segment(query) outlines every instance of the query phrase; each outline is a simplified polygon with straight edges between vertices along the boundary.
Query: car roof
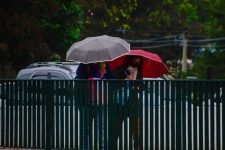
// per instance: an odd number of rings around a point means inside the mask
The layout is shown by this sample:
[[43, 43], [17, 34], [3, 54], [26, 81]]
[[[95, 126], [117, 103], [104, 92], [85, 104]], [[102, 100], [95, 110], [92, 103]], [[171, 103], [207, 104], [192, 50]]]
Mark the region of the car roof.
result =
[[63, 68], [61, 68], [54, 66], [43, 66], [43, 67], [27, 68], [20, 70], [17, 76], [17, 78], [21, 78], [19, 77], [25, 74], [32, 74], [36, 72], [41, 72], [45, 71], [52, 72], [52, 71], [59, 72], [65, 74], [68, 78], [73, 76], [71, 74], [71, 72], [70, 71]]
[[32, 68], [45, 67], [50, 66], [48, 67], [52, 66], [56, 66], [60, 68], [62, 68], [71, 72], [76, 72], [77, 68], [79, 64], [78, 62], [38, 62], [36, 63], [30, 64], [30, 65], [26, 67], [26, 69], [28, 68]]

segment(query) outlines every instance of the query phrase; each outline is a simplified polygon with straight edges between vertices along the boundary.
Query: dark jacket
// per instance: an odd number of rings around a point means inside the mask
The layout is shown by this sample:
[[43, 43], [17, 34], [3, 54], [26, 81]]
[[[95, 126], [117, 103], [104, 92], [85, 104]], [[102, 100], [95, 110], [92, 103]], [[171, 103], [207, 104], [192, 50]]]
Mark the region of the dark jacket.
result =
[[[78, 67], [78, 68], [76, 72], [77, 76], [76, 74], [76, 79], [85, 79], [98, 77], [99, 72], [98, 74], [99, 69], [97, 64], [83, 64], [81, 63]], [[104, 76], [105, 79], [112, 79], [114, 78], [111, 70], [108, 64], [106, 64], [106, 74]]]

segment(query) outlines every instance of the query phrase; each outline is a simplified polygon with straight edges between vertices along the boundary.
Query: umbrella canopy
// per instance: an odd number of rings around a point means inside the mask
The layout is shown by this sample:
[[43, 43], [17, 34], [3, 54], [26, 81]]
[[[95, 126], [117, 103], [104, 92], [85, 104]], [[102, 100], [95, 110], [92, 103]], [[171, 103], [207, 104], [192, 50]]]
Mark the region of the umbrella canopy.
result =
[[155, 78], [160, 77], [164, 74], [168, 72], [169, 72], [169, 70], [165, 64], [163, 62], [160, 57], [156, 54], [147, 52], [143, 50], [130, 50], [130, 53], [121, 57], [118, 58], [110, 62], [109, 64], [112, 70], [119, 66], [121, 66], [123, 64], [125, 57], [130, 56], [128, 55], [141, 56], [143, 60], [142, 69], [142, 76], [144, 77]]
[[76, 61], [87, 64], [88, 63], [102, 62], [106, 61], [110, 61], [125, 54], [129, 53], [130, 49], [130, 44], [124, 40], [120, 38], [116, 37], [112, 37], [105, 35], [101, 36], [93, 37], [89, 37], [81, 41], [75, 43], [71, 46], [67, 52], [66, 56], [66, 60], [71, 61]]

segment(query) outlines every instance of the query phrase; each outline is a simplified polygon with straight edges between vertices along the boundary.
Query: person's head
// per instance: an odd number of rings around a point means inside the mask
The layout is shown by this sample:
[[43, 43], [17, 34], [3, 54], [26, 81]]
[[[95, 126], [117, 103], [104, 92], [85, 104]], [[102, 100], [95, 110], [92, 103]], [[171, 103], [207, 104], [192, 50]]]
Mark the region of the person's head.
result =
[[124, 63], [127, 65], [125, 66], [139, 67], [137, 68], [141, 67], [142, 63], [142, 58], [139, 56], [127, 56], [124, 61]]

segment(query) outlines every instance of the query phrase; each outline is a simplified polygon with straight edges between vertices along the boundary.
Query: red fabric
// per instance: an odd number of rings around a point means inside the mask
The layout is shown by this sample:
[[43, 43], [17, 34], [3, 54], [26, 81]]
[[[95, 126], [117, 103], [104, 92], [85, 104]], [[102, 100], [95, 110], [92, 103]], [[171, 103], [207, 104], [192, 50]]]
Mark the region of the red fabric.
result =
[[154, 78], [160, 77], [164, 74], [169, 72], [169, 70], [165, 64], [163, 62], [160, 57], [156, 54], [147, 52], [143, 50], [130, 50], [130, 53], [116, 59], [110, 62], [109, 63], [111, 69], [113, 70], [117, 67], [123, 64], [124, 60], [125, 57], [129, 55], [142, 56], [143, 60], [142, 73], [143, 77]]

